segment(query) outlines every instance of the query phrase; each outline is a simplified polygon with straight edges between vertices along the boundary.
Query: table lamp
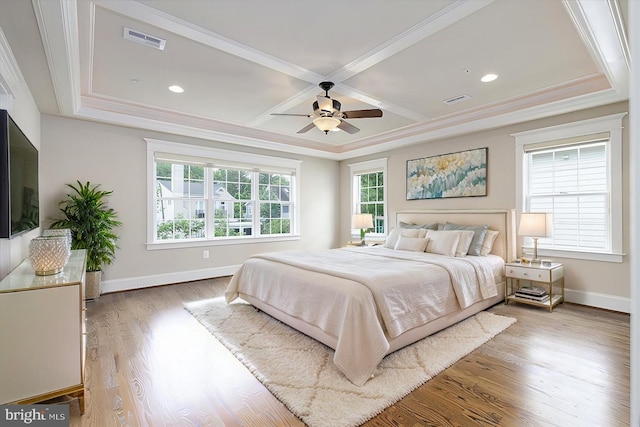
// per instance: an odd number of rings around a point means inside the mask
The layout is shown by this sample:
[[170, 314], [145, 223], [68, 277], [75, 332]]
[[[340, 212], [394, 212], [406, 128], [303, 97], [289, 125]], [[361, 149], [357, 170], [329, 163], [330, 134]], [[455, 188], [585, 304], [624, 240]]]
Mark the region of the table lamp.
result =
[[531, 262], [534, 263], [540, 263], [541, 261], [538, 257], [538, 248], [537, 246], [539, 237], [548, 237], [552, 236], [553, 224], [552, 214], [548, 213], [522, 213], [520, 217], [520, 223], [518, 231], [518, 235], [530, 237], [534, 240], [534, 256]]
[[373, 218], [372, 214], [368, 213], [360, 213], [356, 214], [353, 214], [352, 221], [352, 228], [360, 229], [361, 244], [364, 245], [365, 243], [365, 234], [367, 229], [373, 228]]

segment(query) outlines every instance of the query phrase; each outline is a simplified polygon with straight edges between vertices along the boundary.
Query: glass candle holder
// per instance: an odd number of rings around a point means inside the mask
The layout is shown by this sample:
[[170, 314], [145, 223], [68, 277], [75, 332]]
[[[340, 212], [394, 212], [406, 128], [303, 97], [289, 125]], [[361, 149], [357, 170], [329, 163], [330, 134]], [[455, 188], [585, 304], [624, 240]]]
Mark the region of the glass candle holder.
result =
[[42, 236], [47, 237], [62, 236], [66, 238], [70, 250], [71, 248], [72, 239], [71, 230], [69, 229], [48, 229], [43, 231]]
[[40, 276], [57, 274], [60, 273], [68, 261], [71, 253], [69, 244], [66, 236], [40, 236], [32, 239], [29, 245], [29, 257], [31, 264], [35, 271], [35, 274]]

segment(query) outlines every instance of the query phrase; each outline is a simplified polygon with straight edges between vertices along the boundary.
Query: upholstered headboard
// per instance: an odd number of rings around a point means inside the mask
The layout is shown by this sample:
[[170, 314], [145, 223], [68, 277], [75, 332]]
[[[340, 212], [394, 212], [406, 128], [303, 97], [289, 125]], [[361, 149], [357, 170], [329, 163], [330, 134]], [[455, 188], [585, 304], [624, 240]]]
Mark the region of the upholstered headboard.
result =
[[453, 210], [423, 210], [401, 211], [396, 213], [396, 226], [402, 222], [407, 223], [420, 224], [443, 223], [449, 222], [461, 225], [488, 225], [489, 229], [499, 231], [498, 237], [494, 243], [491, 253], [500, 256], [508, 262], [514, 260], [516, 256], [515, 229], [515, 210], [466, 210], [457, 209]]

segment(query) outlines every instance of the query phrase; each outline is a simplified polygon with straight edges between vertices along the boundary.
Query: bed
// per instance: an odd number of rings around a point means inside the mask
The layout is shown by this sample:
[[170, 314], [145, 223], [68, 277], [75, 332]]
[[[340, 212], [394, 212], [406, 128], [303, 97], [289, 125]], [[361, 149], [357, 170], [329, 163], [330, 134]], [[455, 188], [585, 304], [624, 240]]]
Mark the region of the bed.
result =
[[[228, 304], [239, 298], [296, 329], [334, 349], [334, 364], [353, 383], [361, 387], [369, 379], [384, 356], [488, 308], [504, 299], [504, 263], [515, 257], [514, 214], [511, 210], [429, 210], [396, 212], [395, 226], [384, 245], [361, 247], [349, 247], [327, 250], [309, 250], [287, 251], [259, 254], [247, 259], [233, 277], [224, 293]], [[491, 246], [483, 241], [490, 233], [493, 237]]]

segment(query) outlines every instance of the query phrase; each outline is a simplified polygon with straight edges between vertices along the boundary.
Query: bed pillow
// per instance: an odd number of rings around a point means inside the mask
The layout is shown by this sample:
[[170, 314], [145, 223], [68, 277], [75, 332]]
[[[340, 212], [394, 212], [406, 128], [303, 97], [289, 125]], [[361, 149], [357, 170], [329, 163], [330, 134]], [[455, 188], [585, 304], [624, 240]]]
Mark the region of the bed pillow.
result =
[[425, 238], [415, 237], [410, 237], [400, 236], [396, 244], [394, 249], [397, 250], [409, 251], [418, 252], [424, 252], [426, 248], [429, 239]]
[[479, 256], [481, 252], [482, 244], [484, 240], [488, 226], [488, 225], [477, 226], [473, 226], [459, 225], [448, 222], [444, 224], [444, 230], [469, 230], [474, 231], [474, 236], [468, 251], [468, 255], [472, 255]]
[[428, 230], [426, 236], [428, 240], [426, 252], [440, 254], [454, 257], [460, 238], [460, 234], [458, 233], [447, 231], [442, 231]]
[[413, 228], [424, 229], [429, 230], [429, 229], [433, 230], [437, 230], [439, 225], [438, 223], [422, 224], [418, 224], [406, 223], [401, 221], [400, 224], [399, 222], [401, 228]]
[[500, 231], [491, 230], [487, 230], [482, 246], [480, 255], [482, 256], [486, 256], [491, 253], [492, 248], [497, 236], [498, 236], [499, 232]]
[[391, 249], [395, 249], [395, 247], [400, 236], [409, 237], [425, 237], [426, 231], [422, 229], [412, 229], [400, 228], [396, 227], [391, 230], [385, 242], [384, 247]]
[[455, 254], [456, 257], [463, 257], [467, 255], [471, 244], [475, 234], [475, 232], [471, 230], [451, 230], [451, 231], [459, 234], [460, 236], [459, 242], [456, 249]]

